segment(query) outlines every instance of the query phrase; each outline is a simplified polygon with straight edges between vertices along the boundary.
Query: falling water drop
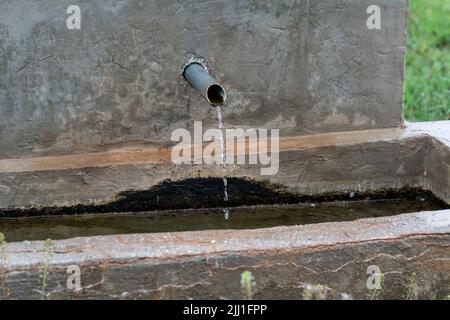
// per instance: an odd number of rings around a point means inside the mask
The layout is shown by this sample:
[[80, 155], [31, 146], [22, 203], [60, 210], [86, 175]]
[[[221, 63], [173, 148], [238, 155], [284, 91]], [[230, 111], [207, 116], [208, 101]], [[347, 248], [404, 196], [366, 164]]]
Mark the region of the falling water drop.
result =
[[228, 201], [228, 192], [227, 188], [228, 182], [226, 177], [223, 178], [224, 190], [224, 201]]
[[224, 208], [223, 211], [225, 220], [228, 220], [229, 218], [229, 210], [228, 208]]

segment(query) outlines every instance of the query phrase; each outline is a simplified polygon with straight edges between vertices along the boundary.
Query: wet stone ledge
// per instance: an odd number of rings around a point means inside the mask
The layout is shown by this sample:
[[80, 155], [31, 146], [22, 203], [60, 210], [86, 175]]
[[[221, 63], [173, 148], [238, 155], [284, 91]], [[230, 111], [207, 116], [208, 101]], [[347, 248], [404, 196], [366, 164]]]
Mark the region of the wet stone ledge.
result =
[[[450, 229], [449, 210], [434, 212], [426, 212], [341, 223], [333, 223], [241, 231], [221, 230], [194, 232], [78, 238], [47, 243], [42, 241], [11, 243], [6, 246], [8, 254], [7, 266], [1, 259], [3, 299], [60, 299], [234, 299], [243, 298], [240, 283], [240, 276], [245, 271], [250, 271], [255, 279], [254, 299], [302, 299], [307, 288], [320, 286], [325, 288], [325, 299], [442, 299], [450, 294]], [[76, 291], [66, 289], [67, 268], [71, 265], [78, 265], [82, 271], [82, 290]], [[367, 288], [367, 270], [370, 265], [379, 266], [384, 278], [382, 289], [376, 292]], [[43, 272], [48, 272], [47, 281], [43, 287], [42, 276]]]

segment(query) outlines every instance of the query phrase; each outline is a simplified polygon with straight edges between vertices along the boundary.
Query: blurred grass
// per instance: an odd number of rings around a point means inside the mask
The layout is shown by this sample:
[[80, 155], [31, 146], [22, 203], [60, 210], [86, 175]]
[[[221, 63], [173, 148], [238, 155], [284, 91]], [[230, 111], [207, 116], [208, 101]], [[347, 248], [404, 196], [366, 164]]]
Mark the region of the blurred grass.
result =
[[450, 119], [450, 0], [410, 0], [410, 10], [409, 33], [408, 50], [406, 66], [405, 111], [405, 119], [409, 121], [423, 121], [446, 120]]

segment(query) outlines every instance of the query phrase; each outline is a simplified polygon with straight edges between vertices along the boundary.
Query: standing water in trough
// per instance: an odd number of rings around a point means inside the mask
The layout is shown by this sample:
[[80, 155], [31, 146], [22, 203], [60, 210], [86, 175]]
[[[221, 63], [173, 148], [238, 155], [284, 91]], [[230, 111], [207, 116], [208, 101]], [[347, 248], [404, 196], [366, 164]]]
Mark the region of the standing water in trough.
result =
[[[225, 151], [224, 139], [223, 128], [223, 123], [222, 118], [221, 107], [216, 105], [217, 115], [218, 127], [221, 133], [220, 136], [220, 142], [221, 162], [223, 174], [224, 194], [224, 201], [227, 202], [228, 200], [228, 193], [227, 186], [228, 182], [226, 176], [226, 172]], [[224, 218], [227, 219], [229, 218], [229, 209], [225, 207], [224, 209], [223, 207]]]

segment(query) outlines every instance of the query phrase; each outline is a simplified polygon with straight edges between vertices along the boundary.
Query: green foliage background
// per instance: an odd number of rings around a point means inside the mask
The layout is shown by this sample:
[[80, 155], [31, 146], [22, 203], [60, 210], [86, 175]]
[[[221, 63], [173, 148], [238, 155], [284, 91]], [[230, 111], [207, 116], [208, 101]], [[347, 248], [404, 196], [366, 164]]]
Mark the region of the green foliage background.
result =
[[406, 68], [405, 99], [405, 118], [409, 121], [423, 121], [450, 120], [450, 0], [410, 0], [410, 15], [408, 49]]

